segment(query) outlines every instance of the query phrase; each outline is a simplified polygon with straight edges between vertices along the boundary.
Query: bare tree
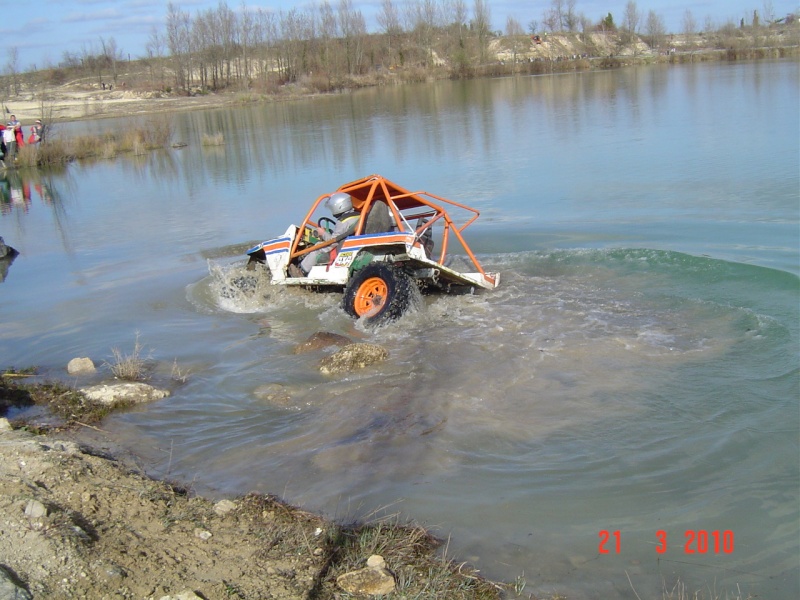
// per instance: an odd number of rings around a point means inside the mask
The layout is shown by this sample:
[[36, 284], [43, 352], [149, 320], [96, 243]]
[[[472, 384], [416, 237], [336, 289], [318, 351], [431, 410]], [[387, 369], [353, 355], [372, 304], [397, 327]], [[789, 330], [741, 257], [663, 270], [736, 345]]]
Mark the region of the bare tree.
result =
[[463, 30], [466, 26], [468, 18], [468, 11], [465, 0], [449, 0], [445, 2], [443, 9], [443, 21], [445, 24], [457, 26], [459, 30]]
[[274, 71], [272, 67], [277, 67], [279, 63], [278, 38], [278, 24], [276, 15], [259, 7], [255, 12], [253, 41], [254, 47], [254, 55], [257, 71], [256, 75], [263, 86], [270, 85], [269, 78]]
[[772, 0], [763, 0], [762, 12], [765, 23], [768, 26], [775, 21], [775, 13], [773, 4]]
[[170, 2], [167, 7], [167, 16], [166, 25], [167, 43], [173, 62], [173, 68], [176, 80], [176, 87], [188, 90], [190, 65], [189, 56], [190, 22], [188, 14], [181, 11], [179, 7]]
[[517, 56], [522, 42], [521, 38], [524, 34], [524, 30], [518, 20], [511, 16], [508, 16], [506, 22], [506, 35], [510, 43], [512, 54], [513, 65], [512, 69], [516, 70]]
[[559, 11], [555, 8], [546, 8], [542, 15], [542, 22], [545, 28], [553, 32], [559, 31], [561, 28], [561, 16]]
[[641, 17], [635, 0], [629, 0], [627, 2], [623, 19], [623, 29], [628, 43], [632, 43], [634, 46], [634, 52], [635, 54], [636, 40], [641, 19]]
[[146, 52], [148, 65], [150, 69], [151, 83], [156, 79], [156, 71], [158, 74], [159, 85], [163, 87], [163, 69], [161, 64], [161, 60], [164, 52], [165, 44], [164, 38], [154, 25], [151, 29], [146, 46]]
[[663, 18], [653, 10], [650, 10], [646, 22], [646, 29], [650, 45], [653, 48], [659, 49], [663, 46], [666, 36], [666, 29], [664, 23]]
[[690, 9], [686, 9], [682, 18], [682, 27], [683, 33], [686, 39], [686, 45], [689, 47], [693, 47], [697, 30], [697, 23]]
[[381, 9], [376, 18], [379, 25], [384, 32], [391, 38], [400, 34], [402, 30], [399, 13], [394, 3], [390, 0], [382, 0]]
[[241, 49], [243, 64], [243, 87], [248, 88], [252, 74], [251, 61], [251, 53], [253, 45], [254, 29], [254, 18], [252, 13], [247, 7], [244, 0], [241, 1], [240, 15], [239, 44]]
[[15, 95], [19, 95], [20, 91], [19, 66], [19, 52], [17, 46], [12, 46], [7, 50], [8, 56], [6, 66], [7, 72], [11, 80]]
[[366, 25], [362, 13], [353, 7], [352, 0], [340, 0], [339, 9], [339, 23], [345, 48], [345, 54], [348, 73], [353, 74], [360, 73], [362, 67], [364, 38], [366, 35]]
[[116, 40], [112, 37], [106, 40], [101, 36], [100, 38], [101, 54], [102, 60], [111, 68], [112, 74], [112, 79], [115, 85], [117, 82], [117, 61], [119, 60], [120, 52], [117, 48]]
[[579, 27], [582, 34], [583, 42], [586, 43], [587, 41], [587, 35], [590, 31], [592, 27], [591, 19], [590, 19], [582, 11], [578, 16]]
[[550, 8], [546, 10], [544, 20], [551, 30], [552, 31], [563, 31], [565, 27], [565, 0], [551, 0], [551, 4]]
[[579, 21], [579, 16], [575, 11], [576, 0], [565, 0], [563, 22], [569, 32], [573, 32], [578, 29]]
[[481, 65], [485, 63], [487, 54], [490, 31], [491, 31], [491, 10], [486, 0], [474, 0], [473, 29], [478, 40], [479, 57]]
[[339, 36], [339, 25], [333, 9], [328, 0], [324, 0], [319, 8], [320, 16], [320, 25], [319, 30], [321, 45], [320, 65], [322, 69], [328, 77], [329, 84], [331, 83], [334, 72], [337, 71], [336, 64], [337, 57], [336, 46], [336, 41]]

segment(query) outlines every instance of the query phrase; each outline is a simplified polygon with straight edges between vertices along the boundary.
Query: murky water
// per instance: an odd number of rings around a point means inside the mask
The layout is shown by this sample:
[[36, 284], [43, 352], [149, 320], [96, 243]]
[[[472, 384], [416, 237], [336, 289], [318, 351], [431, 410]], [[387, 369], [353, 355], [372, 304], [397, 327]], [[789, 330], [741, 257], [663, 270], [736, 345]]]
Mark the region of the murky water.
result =
[[[21, 252], [0, 287], [0, 365], [40, 365], [58, 374], [74, 355], [110, 361], [112, 346], [130, 352], [137, 334], [158, 366], [153, 379], [168, 382], [173, 362], [190, 375], [167, 400], [111, 418], [103, 427], [140, 457], [154, 474], [189, 480], [199, 492], [226, 497], [257, 489], [339, 518], [360, 517], [384, 506], [450, 535], [450, 551], [494, 578], [526, 577], [529, 593], [561, 592], [571, 598], [658, 597], [680, 580], [691, 590], [716, 589], [781, 599], [797, 598], [800, 521], [798, 341], [800, 175], [798, 70], [796, 61], [705, 65], [413, 86], [295, 102], [175, 116], [176, 135], [188, 148], [42, 175], [7, 175], [0, 234]], [[486, 268], [503, 272], [499, 290], [472, 296], [427, 297], [423, 308], [377, 331], [363, 328], [339, 309], [339, 296], [254, 285], [239, 289], [247, 244], [282, 232], [321, 193], [370, 172], [473, 205], [483, 212], [469, 237]], [[292, 348], [320, 329], [383, 345], [391, 355], [386, 363], [342, 377], [323, 377], [316, 368], [324, 353], [295, 355]], [[202, 133], [225, 132], [225, 147], [200, 147]], [[117, 123], [81, 123], [84, 131]]]

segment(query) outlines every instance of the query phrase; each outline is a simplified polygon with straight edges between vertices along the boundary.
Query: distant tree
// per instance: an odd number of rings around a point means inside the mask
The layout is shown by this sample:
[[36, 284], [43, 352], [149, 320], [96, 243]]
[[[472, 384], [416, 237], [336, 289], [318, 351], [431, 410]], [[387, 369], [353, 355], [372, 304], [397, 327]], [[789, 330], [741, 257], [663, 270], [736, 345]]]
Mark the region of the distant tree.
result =
[[590, 31], [592, 26], [592, 22], [585, 14], [581, 12], [578, 17], [579, 21], [579, 27], [583, 37], [583, 41], [586, 42], [587, 40], [587, 35]]
[[636, 39], [641, 19], [641, 17], [635, 0], [628, 0], [625, 10], [623, 21], [623, 30], [628, 43], [633, 43], [635, 50]]
[[611, 32], [616, 31], [616, 26], [611, 12], [608, 12], [606, 17], [601, 20], [599, 24], [600, 29], [605, 32]]
[[160, 86], [163, 86], [163, 69], [161, 63], [161, 59], [163, 55], [165, 46], [165, 42], [163, 37], [157, 28], [154, 25], [151, 29], [146, 46], [147, 63], [150, 70], [151, 82], [158, 78]]
[[506, 22], [506, 36], [517, 36], [524, 35], [524, 31], [521, 25], [517, 19], [512, 16], [508, 16]]
[[319, 34], [321, 46], [319, 53], [320, 68], [328, 77], [329, 83], [331, 82], [334, 75], [338, 70], [337, 63], [340, 57], [337, 51], [337, 41], [339, 37], [339, 24], [332, 6], [327, 0], [324, 0], [319, 6]]
[[255, 25], [253, 13], [248, 10], [244, 0], [242, 0], [240, 11], [240, 23], [239, 44], [241, 49], [243, 62], [243, 82], [245, 88], [249, 87], [250, 79], [252, 75], [251, 58], [252, 49], [254, 44]]
[[514, 65], [513, 69], [515, 69], [519, 50], [521, 43], [520, 37], [524, 35], [524, 31], [518, 20], [512, 16], [508, 16], [506, 22], [506, 36], [508, 37], [511, 47], [512, 53], [512, 57]]
[[536, 34], [539, 30], [539, 22], [536, 20], [531, 20], [528, 24], [528, 32], [532, 35]]
[[366, 35], [366, 25], [362, 12], [353, 6], [352, 0], [340, 0], [338, 11], [338, 17], [340, 29], [343, 38], [347, 70], [348, 74], [357, 74], [361, 72], [363, 64], [364, 39]]
[[166, 32], [168, 49], [172, 58], [173, 68], [177, 88], [188, 90], [190, 71], [189, 53], [190, 49], [190, 24], [189, 15], [171, 2], [167, 6]]
[[693, 15], [690, 9], [685, 10], [682, 20], [682, 30], [685, 37], [687, 46], [694, 46], [694, 40], [697, 30], [697, 24]]
[[426, 59], [426, 63], [430, 66], [433, 60], [433, 46], [434, 34], [441, 22], [438, 6], [434, 0], [416, 0], [406, 5], [406, 17], [409, 24], [409, 29], [414, 35], [419, 46], [425, 49]]
[[557, 13], [551, 8], [545, 10], [542, 16], [542, 23], [544, 28], [549, 31], [554, 32], [559, 29], [559, 17]]
[[376, 18], [379, 25], [384, 32], [391, 38], [398, 35], [402, 32], [402, 28], [399, 14], [396, 5], [390, 0], [382, 0], [381, 8]]
[[115, 39], [112, 37], [107, 40], [100, 36], [101, 58], [105, 64], [109, 66], [112, 72], [112, 79], [115, 85], [116, 84], [118, 75], [117, 70], [117, 61], [120, 59], [121, 53], [117, 46]]
[[666, 29], [664, 23], [663, 18], [653, 10], [649, 10], [646, 25], [646, 29], [650, 45], [653, 48], [660, 49], [664, 44], [666, 37]]
[[579, 25], [579, 16], [576, 10], [576, 0], [565, 0], [563, 22], [568, 31], [573, 32], [577, 30]]
[[481, 64], [486, 63], [489, 38], [491, 33], [491, 10], [486, 0], [474, 0], [472, 28], [478, 40], [479, 58]]
[[467, 29], [468, 15], [468, 9], [465, 0], [445, 0], [442, 7], [442, 23], [454, 32], [457, 42], [460, 47], [464, 47], [464, 38]]
[[766, 24], [769, 25], [775, 21], [775, 13], [773, 4], [772, 0], [763, 0], [763, 6], [762, 4], [763, 12], [763, 18]]
[[18, 95], [20, 91], [19, 64], [19, 52], [17, 46], [13, 46], [7, 49], [7, 56], [6, 71], [10, 78], [14, 90], [14, 94]]

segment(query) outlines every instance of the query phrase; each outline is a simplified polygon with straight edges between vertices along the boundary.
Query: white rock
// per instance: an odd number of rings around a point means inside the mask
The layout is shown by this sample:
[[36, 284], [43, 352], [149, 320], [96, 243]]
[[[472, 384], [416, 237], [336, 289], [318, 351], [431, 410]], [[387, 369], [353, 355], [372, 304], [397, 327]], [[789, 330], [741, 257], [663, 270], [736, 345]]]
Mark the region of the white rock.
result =
[[236, 504], [232, 501], [227, 499], [223, 499], [214, 505], [214, 510], [217, 515], [222, 516], [227, 514], [236, 509]]
[[111, 404], [118, 401], [129, 401], [135, 403], [143, 403], [161, 399], [170, 395], [167, 390], [160, 390], [144, 383], [138, 382], [128, 382], [110, 385], [104, 384], [83, 388], [80, 390], [88, 399], [106, 404]]
[[176, 595], [169, 595], [163, 596], [158, 600], [203, 600], [194, 591], [190, 590], [185, 590]]
[[78, 358], [74, 358], [70, 360], [67, 366], [67, 371], [70, 375], [87, 374], [96, 373], [96, 368], [92, 360], [87, 357], [80, 357]]
[[384, 568], [386, 564], [384, 558], [380, 555], [373, 555], [368, 558], [367, 563], [367, 567], [375, 569], [380, 569]]
[[45, 506], [41, 502], [32, 499], [27, 502], [25, 509], [25, 514], [28, 518], [33, 519], [39, 518], [43, 517], [47, 515], [47, 510]]

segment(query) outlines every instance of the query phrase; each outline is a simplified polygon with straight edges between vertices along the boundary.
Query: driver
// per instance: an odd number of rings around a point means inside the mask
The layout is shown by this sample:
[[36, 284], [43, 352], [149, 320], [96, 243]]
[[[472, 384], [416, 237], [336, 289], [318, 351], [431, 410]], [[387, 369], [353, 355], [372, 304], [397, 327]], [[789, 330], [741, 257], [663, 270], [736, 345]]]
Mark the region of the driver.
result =
[[[354, 210], [350, 195], [342, 192], [333, 193], [324, 204], [338, 222], [331, 233], [318, 225], [316, 229], [318, 236], [325, 241], [333, 239], [340, 242], [353, 233], [357, 226], [359, 219], [359, 213]], [[331, 251], [337, 245], [331, 245], [308, 253], [302, 260], [300, 264], [302, 276], [306, 276], [312, 267], [318, 264], [324, 264], [329, 261]], [[292, 269], [290, 267], [290, 275], [297, 276], [291, 273]]]

